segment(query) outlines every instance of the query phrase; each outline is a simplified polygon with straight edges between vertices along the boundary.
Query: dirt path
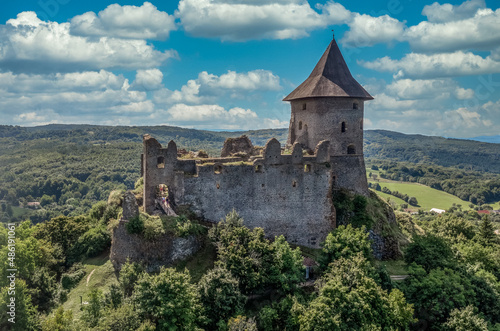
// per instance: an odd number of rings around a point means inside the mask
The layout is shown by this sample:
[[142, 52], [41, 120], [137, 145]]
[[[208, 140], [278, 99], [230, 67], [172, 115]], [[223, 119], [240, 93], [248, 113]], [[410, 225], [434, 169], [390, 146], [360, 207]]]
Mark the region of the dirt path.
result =
[[93, 269], [89, 275], [88, 274], [86, 286], [88, 286], [89, 281], [92, 275], [96, 269]]
[[407, 275], [394, 275], [389, 277], [392, 279], [390, 280], [395, 281], [399, 281], [404, 280], [409, 276]]

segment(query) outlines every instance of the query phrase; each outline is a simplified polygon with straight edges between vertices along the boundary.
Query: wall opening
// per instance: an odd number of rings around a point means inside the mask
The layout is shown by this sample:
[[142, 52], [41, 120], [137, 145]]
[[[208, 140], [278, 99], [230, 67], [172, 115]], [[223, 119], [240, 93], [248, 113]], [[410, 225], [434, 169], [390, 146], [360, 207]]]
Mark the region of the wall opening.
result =
[[306, 110], [306, 103], [303, 103], [302, 108], [302, 110]]
[[216, 183], [216, 188], [219, 189], [220, 189], [220, 184], [218, 183]]
[[363, 130], [363, 120], [360, 120], [360, 130]]
[[304, 172], [311, 172], [311, 164], [305, 164], [304, 167]]
[[341, 132], [346, 132], [346, 122], [342, 122], [341, 127]]
[[262, 165], [256, 165], [255, 167], [255, 171], [256, 173], [260, 173], [264, 172], [261, 170], [263, 169]]
[[353, 109], [358, 109], [358, 103], [353, 103]]
[[159, 156], [158, 158], [157, 156], [157, 168], [164, 168], [165, 166], [165, 160], [163, 156]]
[[299, 130], [302, 130], [302, 121], [299, 121]]
[[220, 174], [222, 171], [222, 167], [219, 163], [219, 165], [215, 165], [214, 168], [214, 173], [216, 174]]
[[294, 179], [292, 182], [292, 187], [296, 187], [297, 183]]
[[347, 154], [356, 154], [356, 150], [354, 145], [352, 144], [350, 144], [347, 148]]

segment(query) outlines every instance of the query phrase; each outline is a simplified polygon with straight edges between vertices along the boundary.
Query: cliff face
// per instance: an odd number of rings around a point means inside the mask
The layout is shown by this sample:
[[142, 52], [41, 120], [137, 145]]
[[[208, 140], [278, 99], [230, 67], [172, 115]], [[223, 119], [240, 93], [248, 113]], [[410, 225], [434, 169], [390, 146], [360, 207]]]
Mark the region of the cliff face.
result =
[[125, 221], [120, 221], [119, 225], [113, 230], [112, 237], [112, 242], [110, 255], [110, 259], [116, 271], [119, 271], [128, 258], [132, 262], [137, 262], [143, 264], [149, 272], [157, 269], [161, 266], [170, 266], [177, 261], [184, 259], [196, 253], [200, 249], [200, 244], [196, 237], [192, 235], [185, 238], [176, 237], [171, 234], [164, 234], [153, 241], [149, 241], [139, 235], [128, 233], [125, 227]]

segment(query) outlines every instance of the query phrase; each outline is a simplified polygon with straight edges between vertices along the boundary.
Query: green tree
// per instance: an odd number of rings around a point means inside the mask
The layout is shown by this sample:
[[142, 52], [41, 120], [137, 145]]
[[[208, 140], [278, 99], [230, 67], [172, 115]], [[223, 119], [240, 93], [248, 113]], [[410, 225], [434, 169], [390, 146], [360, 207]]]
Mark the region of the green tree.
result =
[[309, 305], [303, 309], [299, 318], [300, 330], [365, 330], [380, 329], [387, 330], [391, 329], [406, 330], [413, 321], [413, 309], [411, 305], [407, 304], [403, 295], [396, 289], [389, 294], [384, 290], [368, 275], [373, 272], [368, 261], [363, 256], [361, 252], [348, 259], [342, 257], [332, 263], [330, 268], [320, 283], [319, 294]]
[[[0, 330], [24, 331], [37, 330], [39, 329], [39, 322], [36, 310], [32, 303], [28, 288], [24, 280], [18, 278], [15, 282], [15, 294], [7, 285], [0, 290], [0, 307], [2, 307], [2, 312], [0, 315]], [[13, 308], [11, 298], [15, 298], [15, 308]], [[14, 324], [8, 320], [14, 317]]]
[[88, 295], [88, 304], [83, 306], [83, 313], [82, 318], [89, 327], [94, 327], [98, 324], [100, 319], [103, 315], [105, 306], [104, 305], [104, 298], [101, 290], [96, 288], [92, 289]]
[[465, 307], [475, 302], [475, 293], [472, 289], [471, 284], [468, 278], [450, 269], [433, 269], [428, 273], [420, 266], [413, 263], [409, 268], [409, 276], [401, 287], [407, 300], [415, 306], [416, 317], [423, 323], [433, 329], [439, 328], [440, 325], [445, 322], [453, 309]]
[[122, 266], [119, 275], [119, 282], [125, 296], [129, 297], [132, 293], [139, 278], [144, 271], [143, 267], [139, 263], [135, 262], [131, 262], [128, 258], [126, 262]]
[[303, 258], [299, 248], [293, 249], [290, 246], [282, 235], [275, 238], [275, 241], [271, 245], [272, 257], [272, 261], [269, 272], [269, 283], [273, 284], [281, 293], [290, 293], [295, 291], [299, 283], [305, 279], [305, 270], [303, 264]]
[[368, 237], [369, 234], [364, 226], [360, 228], [355, 228], [348, 224], [347, 226], [341, 225], [328, 234], [323, 244], [321, 257], [320, 258], [320, 264], [324, 270], [332, 261], [342, 258], [348, 259], [360, 253], [367, 259], [371, 259], [372, 254], [371, 243]]
[[246, 300], [245, 296], [241, 294], [239, 287], [238, 280], [231, 275], [230, 271], [222, 267], [216, 267], [204, 275], [199, 282], [198, 287], [200, 294], [200, 299], [205, 311], [209, 328], [214, 328], [219, 321], [227, 321], [228, 318], [243, 311], [243, 307]]
[[178, 272], [174, 269], [170, 268], [162, 268], [157, 275], [143, 274], [137, 283], [133, 296], [137, 311], [140, 315], [157, 323], [159, 329], [164, 330], [190, 330], [194, 329], [200, 318], [201, 307], [197, 291], [195, 285], [191, 284], [191, 280], [188, 271]]
[[456, 309], [451, 312], [449, 317], [447, 321], [444, 325], [447, 330], [454, 331], [488, 331], [487, 322], [482, 318], [478, 315], [476, 315], [475, 308], [471, 305], [461, 309]]
[[496, 236], [494, 232], [494, 228], [489, 216], [488, 215], [484, 215], [481, 220], [478, 231], [478, 241], [482, 243], [484, 245], [489, 245], [495, 242], [496, 242]]
[[426, 234], [424, 235], [419, 235], [413, 236], [413, 242], [408, 245], [405, 251], [404, 259], [407, 264], [410, 264], [414, 262], [424, 267], [425, 271], [430, 271], [432, 269], [440, 267], [448, 267], [453, 265], [456, 263], [452, 249], [446, 240], [433, 234]]
[[45, 318], [42, 322], [42, 331], [71, 331], [74, 329], [72, 328], [73, 316], [72, 311], [70, 310], [65, 311], [63, 307], [59, 306], [52, 315]]
[[408, 200], [408, 204], [412, 205], [413, 206], [418, 206], [418, 202], [416, 198], [414, 197], [410, 197]]
[[113, 309], [108, 309], [104, 315], [103, 315], [95, 329], [97, 331], [118, 331], [137, 330], [141, 325], [141, 317], [134, 308], [131, 304], [126, 303]]
[[13, 210], [11, 205], [9, 203], [6, 208], [6, 211], [5, 211], [9, 217], [12, 217], [13, 215]]
[[227, 325], [228, 329], [228, 331], [257, 331], [257, 325], [254, 318], [248, 318], [245, 316], [238, 315], [237, 317], [231, 318], [229, 320]]

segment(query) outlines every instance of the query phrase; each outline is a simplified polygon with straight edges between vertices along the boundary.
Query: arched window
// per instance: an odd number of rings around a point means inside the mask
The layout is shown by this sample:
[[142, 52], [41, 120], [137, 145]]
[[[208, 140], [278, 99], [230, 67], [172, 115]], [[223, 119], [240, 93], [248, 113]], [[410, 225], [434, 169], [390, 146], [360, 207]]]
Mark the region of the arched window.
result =
[[353, 109], [358, 109], [358, 103], [354, 102], [356, 103], [353, 103]]
[[363, 130], [363, 121], [361, 118], [360, 123], [360, 130]]
[[299, 130], [302, 130], [302, 121], [299, 121]]
[[352, 144], [350, 144], [347, 148], [347, 154], [356, 154], [356, 150], [354, 145]]
[[302, 110], [306, 110], [306, 103], [303, 103], [302, 108]]
[[341, 127], [341, 132], [346, 132], [346, 123], [344, 122], [342, 122]]

